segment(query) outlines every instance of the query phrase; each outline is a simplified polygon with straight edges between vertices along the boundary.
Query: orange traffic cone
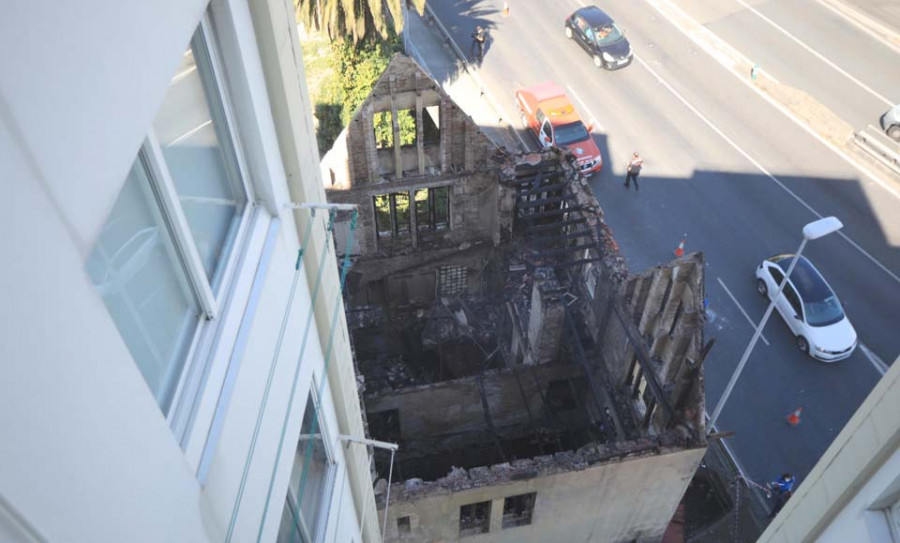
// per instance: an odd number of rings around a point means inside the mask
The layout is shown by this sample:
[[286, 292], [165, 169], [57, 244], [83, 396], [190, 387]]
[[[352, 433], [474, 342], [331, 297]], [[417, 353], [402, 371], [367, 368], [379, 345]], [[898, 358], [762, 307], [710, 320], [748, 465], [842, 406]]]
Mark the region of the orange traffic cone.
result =
[[802, 407], [798, 407], [796, 410], [789, 414], [786, 418], [786, 422], [791, 426], [797, 426], [800, 422], [800, 416], [802, 411]]
[[510, 13], [508, 2], [504, 2], [503, 8], [502, 11], [502, 16], [505, 17], [509, 17]]
[[684, 254], [684, 252], [685, 238], [682, 238], [682, 239], [677, 247], [674, 252], [675, 257], [678, 258], [682, 257]]

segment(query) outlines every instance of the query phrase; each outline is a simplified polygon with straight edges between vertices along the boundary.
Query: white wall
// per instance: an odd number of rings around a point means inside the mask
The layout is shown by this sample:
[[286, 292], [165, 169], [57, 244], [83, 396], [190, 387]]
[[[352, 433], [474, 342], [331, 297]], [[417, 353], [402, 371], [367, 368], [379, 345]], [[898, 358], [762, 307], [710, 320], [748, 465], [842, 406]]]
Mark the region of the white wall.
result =
[[[242, 320], [273, 211], [282, 221], [218, 442], [207, 440], [237, 330], [222, 333], [210, 366], [208, 386], [199, 402], [203, 406], [181, 447], [150, 392], [101, 299], [86, 275], [83, 267], [165, 93], [168, 83], [206, 7], [206, 0], [110, 1], [87, 0], [74, 3], [17, 2], [5, 7], [0, 26], [0, 100], [0, 178], [8, 208], [0, 217], [0, 361], [0, 541], [132, 542], [223, 541], [231, 520], [272, 360], [275, 371], [231, 541], [256, 541], [275, 461], [279, 461], [263, 540], [272, 540], [277, 529], [310, 383], [327, 382], [316, 312], [310, 312], [310, 290], [305, 270], [300, 275], [285, 342], [275, 358], [275, 341], [286, 307], [299, 243], [292, 212], [282, 210], [289, 194], [273, 120], [258, 51], [245, 41], [255, 39], [245, 0], [222, 0], [221, 22], [240, 33], [228, 75], [238, 99], [245, 100], [241, 137], [248, 150], [260, 209], [247, 241], [246, 256], [238, 271], [230, 312], [235, 324]], [[335, 437], [342, 432], [331, 391], [326, 385], [322, 401], [325, 426], [338, 467], [327, 540], [359, 541], [358, 482], [348, 484], [344, 448]], [[355, 391], [350, 357], [333, 357], [328, 373], [352, 377], [344, 386]], [[203, 454], [213, 455], [205, 487], [197, 479]], [[310, 316], [312, 327], [301, 359], [302, 330]], [[345, 334], [338, 335], [336, 351], [349, 352]], [[298, 362], [301, 370], [291, 405], [291, 385]], [[289, 413], [286, 436], [279, 451], [285, 413]], [[297, 181], [321, 189], [318, 177]], [[334, 265], [325, 265], [325, 273], [334, 284]]]
[[898, 493], [900, 482], [900, 451], [895, 451], [891, 457], [866, 483], [845, 507], [835, 517], [817, 540], [822, 543], [868, 542], [877, 543], [890, 540], [890, 533], [882, 511], [872, 509], [872, 505], [880, 505], [877, 501], [889, 496], [900, 500]]

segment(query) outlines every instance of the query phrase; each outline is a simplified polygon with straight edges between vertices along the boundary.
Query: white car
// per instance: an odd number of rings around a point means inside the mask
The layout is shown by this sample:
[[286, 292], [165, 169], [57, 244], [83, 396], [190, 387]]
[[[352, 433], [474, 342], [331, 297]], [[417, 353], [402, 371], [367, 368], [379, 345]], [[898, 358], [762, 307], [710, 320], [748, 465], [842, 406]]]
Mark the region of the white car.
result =
[[[844, 313], [842, 305], [831, 288], [814, 266], [804, 256], [800, 258], [776, 303], [775, 307], [796, 337], [797, 345], [800, 350], [823, 362], [833, 362], [847, 358], [852, 354], [858, 343], [857, 333]], [[783, 254], [766, 259], [756, 268], [757, 290], [771, 300], [795, 255]]]

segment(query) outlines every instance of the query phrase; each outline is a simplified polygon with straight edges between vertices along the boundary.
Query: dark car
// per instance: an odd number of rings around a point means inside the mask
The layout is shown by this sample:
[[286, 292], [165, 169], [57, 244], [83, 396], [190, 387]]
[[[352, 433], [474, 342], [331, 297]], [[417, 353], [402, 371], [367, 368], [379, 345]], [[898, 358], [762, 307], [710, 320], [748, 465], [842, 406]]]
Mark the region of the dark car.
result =
[[565, 33], [567, 37], [576, 41], [592, 56], [595, 66], [611, 70], [625, 67], [633, 61], [633, 53], [630, 45], [623, 32], [608, 15], [597, 6], [588, 6], [575, 12], [565, 20]]

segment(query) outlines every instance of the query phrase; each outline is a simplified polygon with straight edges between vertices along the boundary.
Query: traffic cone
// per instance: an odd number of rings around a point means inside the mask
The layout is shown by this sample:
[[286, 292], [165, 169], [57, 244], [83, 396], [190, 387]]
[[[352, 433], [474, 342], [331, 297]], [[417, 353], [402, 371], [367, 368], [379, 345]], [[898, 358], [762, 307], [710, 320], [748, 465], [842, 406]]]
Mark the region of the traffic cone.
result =
[[684, 254], [685, 237], [684, 239], [683, 237], [676, 249], [675, 248], [674, 254], [676, 258], [681, 258]]
[[503, 7], [502, 12], [502, 16], [505, 17], [509, 17], [510, 13], [508, 2], [509, 1], [505, 1]]
[[802, 411], [802, 407], [798, 407], [796, 410], [789, 414], [786, 418], [786, 422], [791, 426], [797, 426], [800, 422], [800, 416]]

